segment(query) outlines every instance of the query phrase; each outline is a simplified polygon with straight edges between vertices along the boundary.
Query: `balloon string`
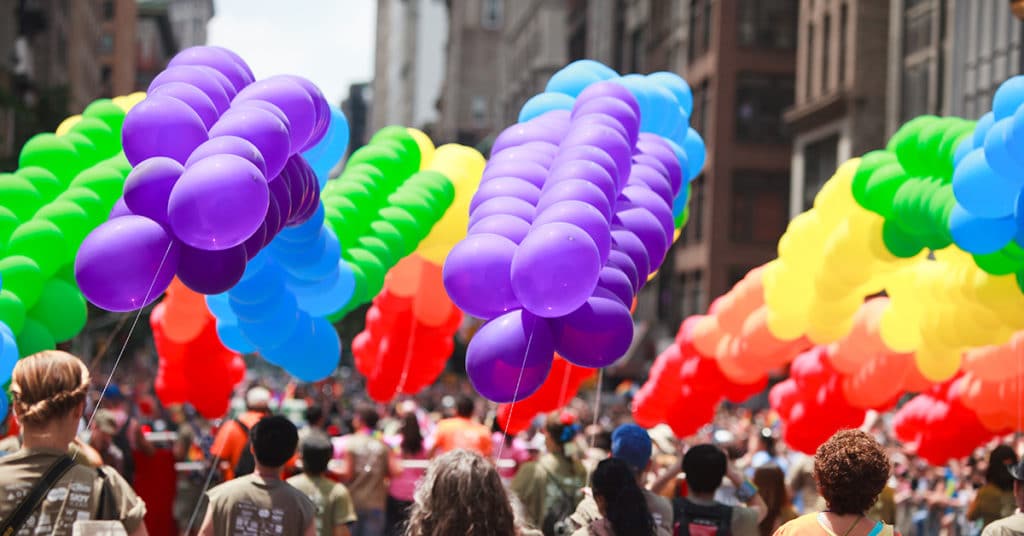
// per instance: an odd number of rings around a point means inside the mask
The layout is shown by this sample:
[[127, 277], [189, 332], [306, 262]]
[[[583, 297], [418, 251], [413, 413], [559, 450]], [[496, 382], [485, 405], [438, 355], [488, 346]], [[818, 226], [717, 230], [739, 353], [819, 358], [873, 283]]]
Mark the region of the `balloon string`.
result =
[[[393, 400], [400, 395], [406, 384], [408, 374], [411, 363], [412, 350], [415, 339], [416, 325], [417, 324], [415, 315], [416, 305], [419, 299], [419, 293], [415, 293], [413, 297], [410, 309], [409, 336], [407, 342], [407, 350], [399, 383], [392, 399]], [[417, 280], [423, 285], [423, 273], [422, 264], [417, 264]]]
[[[595, 389], [594, 412], [594, 416], [592, 426], [596, 428], [600, 412], [600, 404], [601, 400], [604, 369], [602, 368], [598, 370], [598, 376]], [[595, 440], [597, 434], [592, 433], [589, 442], [588, 453], [593, 450]], [[587, 482], [586, 487], [591, 487], [591, 477], [593, 470], [587, 473]]]
[[501, 458], [508, 435], [507, 429], [511, 422], [514, 408], [517, 401], [522, 379], [524, 374], [525, 368], [528, 358], [534, 332], [531, 329], [526, 345], [522, 362], [517, 379], [515, 388], [507, 417], [505, 421], [505, 426], [502, 427], [502, 437], [495, 460], [496, 464]]
[[[112, 368], [104, 384], [104, 388], [100, 393], [99, 397], [86, 424], [86, 429], [90, 429], [97, 414], [106, 392], [108, 388], [131, 339], [145, 305], [139, 307], [132, 322], [123, 344], [115, 360]], [[173, 242], [168, 244], [142, 302], [143, 304], [147, 304], [152, 293], [156, 282], [163, 267], [167, 257], [173, 245]], [[77, 458], [78, 452], [77, 449], [72, 458], [73, 460]]]

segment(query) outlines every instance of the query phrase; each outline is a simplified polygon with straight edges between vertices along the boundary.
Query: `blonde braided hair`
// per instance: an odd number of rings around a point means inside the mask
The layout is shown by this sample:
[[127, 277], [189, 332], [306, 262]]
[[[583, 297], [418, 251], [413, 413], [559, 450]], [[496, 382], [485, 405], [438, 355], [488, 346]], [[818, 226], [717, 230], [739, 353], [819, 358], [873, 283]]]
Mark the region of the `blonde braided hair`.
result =
[[90, 377], [88, 370], [79, 358], [66, 352], [54, 350], [47, 350], [26, 357], [18, 361], [12, 374], [11, 389], [14, 410], [20, 422], [31, 425], [42, 425], [56, 418], [65, 416], [81, 404], [85, 399], [89, 385]]

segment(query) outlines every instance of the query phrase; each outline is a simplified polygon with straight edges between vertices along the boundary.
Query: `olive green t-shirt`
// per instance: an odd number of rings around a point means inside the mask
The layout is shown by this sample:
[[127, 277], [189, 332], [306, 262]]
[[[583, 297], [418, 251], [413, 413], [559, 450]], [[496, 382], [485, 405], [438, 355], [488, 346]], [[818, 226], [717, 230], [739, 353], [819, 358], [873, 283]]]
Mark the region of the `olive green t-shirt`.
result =
[[316, 509], [312, 502], [300, 491], [283, 481], [275, 479], [265, 480], [257, 474], [253, 473], [216, 486], [208, 492], [208, 511], [212, 512], [214, 533], [219, 536], [242, 534], [256, 536], [301, 536], [309, 525], [315, 521]]
[[313, 503], [317, 511], [317, 533], [321, 536], [328, 536], [333, 534], [333, 530], [336, 526], [355, 522], [357, 518], [354, 510], [349, 492], [343, 485], [332, 481], [322, 476], [311, 477], [305, 474], [300, 474], [288, 479], [287, 483], [291, 485], [306, 495]]
[[[117, 472], [105, 467], [100, 470], [76, 463], [51, 488], [37, 509], [17, 534], [22, 535], [37, 534], [70, 535], [75, 521], [100, 519], [121, 521], [129, 534], [142, 524], [146, 511], [145, 503], [137, 496], [131, 487]], [[14, 453], [0, 457], [0, 519], [10, 515], [23, 497], [27, 496], [35, 484], [64, 452], [47, 449], [22, 449]], [[107, 492], [107, 508], [101, 509], [100, 498], [104, 487]]]

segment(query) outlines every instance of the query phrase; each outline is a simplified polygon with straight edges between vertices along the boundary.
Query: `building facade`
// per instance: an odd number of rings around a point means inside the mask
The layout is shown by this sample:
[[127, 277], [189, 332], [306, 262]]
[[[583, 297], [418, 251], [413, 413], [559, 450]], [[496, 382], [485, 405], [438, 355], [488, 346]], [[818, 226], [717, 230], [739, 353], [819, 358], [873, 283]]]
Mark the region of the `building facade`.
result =
[[949, 26], [946, 30], [951, 37], [951, 44], [947, 48], [949, 58], [946, 106], [950, 114], [975, 120], [991, 108], [991, 99], [999, 84], [1012, 76], [1023, 73], [1022, 63], [1024, 59], [1021, 50], [1024, 25], [1014, 16], [1006, 2], [981, 0], [949, 0], [947, 21]]
[[[518, 0], [505, 2], [504, 25], [500, 32], [501, 58], [499, 84], [494, 86], [498, 99], [495, 104], [500, 113], [498, 124], [507, 125], [515, 123], [522, 105], [531, 97], [543, 91], [549, 77], [568, 63], [570, 42], [569, 11], [579, 12], [579, 6], [586, 6], [587, 2], [580, 0], [569, 1], [559, 0]], [[481, 108], [489, 102], [488, 97], [482, 94], [474, 97]], [[470, 0], [466, 3], [481, 3], [480, 0]]]

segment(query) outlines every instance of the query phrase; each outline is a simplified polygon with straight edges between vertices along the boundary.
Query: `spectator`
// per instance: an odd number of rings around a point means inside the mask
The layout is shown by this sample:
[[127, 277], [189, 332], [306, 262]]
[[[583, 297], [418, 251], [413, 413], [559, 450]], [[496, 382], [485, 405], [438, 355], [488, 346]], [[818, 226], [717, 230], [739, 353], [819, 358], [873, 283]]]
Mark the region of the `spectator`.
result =
[[874, 504], [889, 478], [890, 464], [888, 456], [871, 435], [859, 430], [843, 430], [835, 434], [818, 448], [815, 456], [814, 475], [828, 508], [825, 512], [806, 514], [785, 524], [776, 531], [776, 536], [831, 536], [837, 534], [849, 536], [890, 536], [894, 533], [893, 526], [868, 519], [866, 513]]
[[303, 467], [303, 473], [288, 479], [288, 483], [303, 493], [313, 502], [317, 512], [316, 524], [318, 536], [350, 536], [349, 525], [356, 521], [356, 516], [348, 490], [341, 484], [336, 483], [325, 477], [328, 463], [333, 453], [333, 448], [328, 438], [322, 433], [313, 432], [307, 435], [301, 446], [301, 456]]
[[[698, 528], [715, 527], [720, 535], [726, 533], [736, 536], [755, 536], [759, 534], [758, 525], [767, 514], [767, 509], [752, 483], [744, 479], [729, 464], [725, 453], [719, 448], [711, 444], [702, 444], [690, 448], [683, 457], [681, 469], [685, 472], [688, 496], [675, 499], [673, 505], [675, 524], [680, 534], [690, 534]], [[734, 485], [737, 502], [747, 504], [731, 506], [716, 501], [714, 497], [726, 477]]]
[[635, 472], [625, 460], [613, 457], [599, 462], [593, 474], [593, 494], [600, 516], [572, 534], [575, 536], [653, 536], [658, 533], [642, 488], [637, 484]]
[[[642, 490], [642, 494], [646, 502], [646, 508], [653, 520], [658, 536], [668, 536], [672, 534], [673, 515], [671, 502], [651, 491], [642, 488], [645, 474], [651, 466], [653, 449], [651, 439], [646, 430], [634, 424], [625, 424], [618, 427], [611, 435], [610, 457], [624, 461], [632, 473], [636, 486]], [[584, 529], [603, 516], [595, 497], [585, 497], [570, 518], [573, 529]], [[595, 475], [595, 489], [597, 484]]]
[[423, 482], [417, 491], [406, 534], [412, 536], [464, 535], [469, 536], [513, 536], [517, 534], [512, 507], [497, 471], [491, 463], [476, 453], [468, 450], [456, 450], [438, 457], [430, 464]]
[[777, 452], [777, 441], [771, 428], [765, 427], [760, 429], [759, 433], [751, 436], [752, 440], [750, 448], [751, 455], [748, 475], [752, 476], [757, 468], [769, 464], [774, 464], [780, 468], [784, 474], [788, 467], [788, 462], [783, 456], [779, 456]]
[[1011, 476], [1013, 493], [1017, 510], [1008, 516], [987, 525], [982, 532], [982, 536], [1017, 536], [1024, 535], [1024, 499], [1024, 461], [1008, 466], [1003, 466]]
[[998, 445], [990, 454], [985, 475], [986, 484], [978, 490], [974, 500], [968, 509], [966, 516], [969, 521], [981, 521], [981, 528], [997, 520], [1012, 515], [1016, 507], [1015, 490], [1016, 481], [1006, 468], [1017, 464], [1018, 460], [1016, 454], [1008, 445]]
[[339, 473], [341, 478], [348, 486], [356, 511], [357, 519], [352, 528], [352, 536], [383, 536], [385, 528], [385, 511], [387, 499], [388, 479], [401, 473], [402, 468], [386, 444], [374, 435], [379, 419], [379, 415], [373, 406], [364, 405], [357, 410], [353, 423], [355, 432], [346, 438], [344, 455]]
[[[119, 521], [129, 535], [147, 535], [143, 520], [147, 508], [122, 476], [108, 467], [92, 468], [76, 463], [69, 454], [69, 444], [74, 440], [84, 409], [89, 382], [89, 374], [85, 366], [77, 357], [62, 351], [44, 351], [19, 360], [14, 368], [10, 387], [13, 411], [22, 429], [23, 442], [20, 450], [0, 458], [0, 519], [0, 534], [16, 534], [22, 531], [33, 534], [71, 535], [73, 521], [95, 519]], [[36, 504], [26, 504], [34, 495]]]
[[[388, 492], [386, 514], [387, 534], [398, 536], [409, 517], [409, 510], [413, 503], [416, 485], [425, 473], [425, 465], [428, 458], [418, 420], [415, 412], [406, 412], [402, 418], [401, 441], [399, 447], [399, 461], [415, 462], [410, 464], [402, 464], [401, 473], [391, 479]], [[414, 465], [416, 461], [423, 464], [423, 466]]]
[[105, 388], [101, 403], [102, 409], [107, 411], [108, 421], [113, 423], [115, 431], [111, 436], [111, 441], [121, 453], [123, 458], [122, 465], [123, 470], [119, 470], [129, 484], [134, 484], [135, 472], [135, 462], [133, 453], [140, 452], [151, 456], [156, 450], [146, 439], [141, 425], [135, 417], [137, 406], [129, 401], [116, 384], [112, 383]]
[[126, 469], [126, 454], [130, 457], [130, 452], [126, 453], [113, 442], [119, 431], [115, 417], [110, 410], [101, 409], [96, 412], [93, 420], [89, 443], [100, 455], [104, 465], [108, 466], [121, 473]]
[[322, 408], [318, 403], [310, 403], [304, 411], [304, 417], [306, 424], [299, 431], [300, 452], [303, 441], [311, 434], [317, 433], [327, 435], [325, 426], [327, 421]]
[[238, 527], [245, 527], [246, 533], [288, 536], [316, 536], [316, 510], [314, 504], [300, 491], [280, 479], [281, 471], [286, 462], [294, 456], [298, 441], [297, 429], [293, 423], [283, 416], [269, 416], [261, 419], [251, 427], [251, 446], [255, 464], [254, 472], [219, 485], [207, 492], [208, 506], [200, 532], [202, 536], [225, 536], [238, 533]]
[[753, 477], [753, 484], [757, 487], [759, 495], [766, 505], [767, 512], [765, 517], [759, 523], [760, 536], [771, 536], [778, 527], [793, 519], [798, 517], [791, 503], [785, 483], [785, 474], [781, 468], [773, 464], [759, 466], [755, 471]]
[[246, 392], [246, 404], [247, 410], [234, 419], [226, 422], [219, 429], [210, 450], [212, 455], [221, 461], [221, 470], [224, 480], [230, 480], [238, 476], [250, 473], [253, 470], [251, 456], [247, 447], [251, 428], [260, 420], [270, 414], [269, 406], [271, 399], [271, 392], [263, 386], [253, 386]]
[[203, 495], [208, 487], [215, 486], [220, 483], [219, 475], [211, 474], [212, 457], [208, 452], [213, 439], [208, 431], [198, 422], [194, 413], [188, 415], [184, 406], [178, 405], [169, 408], [171, 419], [177, 427], [177, 438], [172, 446], [172, 453], [176, 462], [193, 463], [194, 469], [176, 472], [176, 492], [172, 510], [172, 514], [178, 526], [179, 533], [183, 536], [197, 532], [202, 519], [194, 519], [195, 510], [200, 505]]
[[456, 416], [439, 421], [435, 434], [434, 446], [431, 451], [431, 457], [458, 449], [472, 450], [485, 457], [490, 457], [492, 453], [492, 444], [489, 429], [474, 419], [475, 407], [474, 399], [466, 395], [460, 395], [456, 402]]
[[582, 498], [581, 489], [585, 486], [586, 470], [579, 459], [577, 447], [574, 442], [580, 430], [574, 415], [568, 412], [547, 416], [544, 432], [548, 452], [544, 454], [535, 462], [526, 462], [520, 469], [511, 483], [511, 489], [521, 502], [526, 519], [532, 526], [540, 528], [544, 534], [549, 536], [557, 530], [567, 530], [571, 522], [569, 518], [575, 510]]

